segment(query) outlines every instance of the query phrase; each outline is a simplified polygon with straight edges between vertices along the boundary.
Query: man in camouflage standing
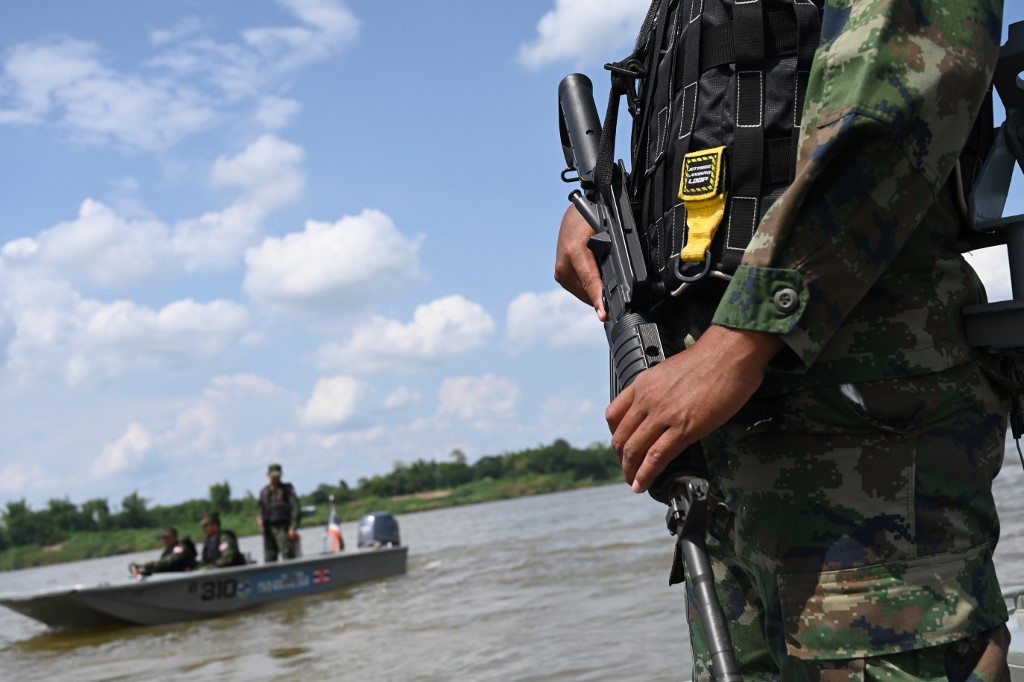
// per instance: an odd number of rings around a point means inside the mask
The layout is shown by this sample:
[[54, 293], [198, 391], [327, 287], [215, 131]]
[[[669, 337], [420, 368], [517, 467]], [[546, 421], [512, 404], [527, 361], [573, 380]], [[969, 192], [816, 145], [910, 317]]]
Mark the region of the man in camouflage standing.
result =
[[[990, 486], [1002, 463], [1009, 395], [1006, 383], [967, 346], [961, 309], [984, 300], [983, 285], [953, 245], [960, 220], [947, 180], [971, 127], [996, 63], [1002, 8], [1000, 0], [825, 0], [820, 48], [815, 53], [804, 106], [795, 180], [759, 224], [734, 277], [704, 318], [684, 300], [657, 312], [669, 348], [687, 348], [642, 374], [609, 405], [606, 415], [627, 482], [640, 493], [690, 444], [702, 442], [714, 492], [733, 512], [730, 532], [707, 536], [718, 589], [744, 680], [1006, 680], [1007, 618], [991, 558], [1000, 530]], [[593, 231], [572, 208], [563, 219], [556, 258], [556, 280], [604, 317], [598, 269], [585, 243]], [[690, 612], [696, 679], [710, 679], [703, 631]]]
[[279, 464], [270, 464], [267, 471], [268, 483], [260, 492], [258, 522], [263, 530], [265, 558], [266, 563], [277, 561], [279, 553], [282, 559], [294, 559], [296, 555], [296, 544], [299, 538], [297, 531], [300, 520], [300, 508], [299, 501], [293, 486], [281, 480], [282, 468]]

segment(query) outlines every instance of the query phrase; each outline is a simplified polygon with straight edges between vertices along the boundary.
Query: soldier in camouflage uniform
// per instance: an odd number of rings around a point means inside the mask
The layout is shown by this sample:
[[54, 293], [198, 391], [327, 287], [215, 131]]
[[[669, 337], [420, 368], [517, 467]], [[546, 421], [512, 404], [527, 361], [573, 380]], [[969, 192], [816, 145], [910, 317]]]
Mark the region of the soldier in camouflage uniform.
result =
[[193, 570], [197, 565], [197, 553], [194, 543], [187, 537], [179, 539], [178, 530], [173, 527], [169, 527], [164, 530], [162, 538], [165, 548], [160, 557], [156, 560], [140, 564], [132, 563], [129, 567], [131, 572], [137, 576], [147, 576], [155, 573], [168, 572], [180, 572]]
[[205, 569], [243, 565], [247, 563], [246, 557], [239, 548], [237, 537], [233, 531], [221, 528], [219, 513], [211, 512], [202, 517], [201, 524], [205, 537], [201, 558], [200, 567]]
[[[720, 296], [696, 296], [659, 311], [667, 348], [686, 349], [642, 374], [610, 404], [606, 414], [627, 481], [641, 493], [684, 447], [701, 440], [715, 493], [733, 510], [731, 530], [707, 537], [720, 595], [745, 680], [965, 680], [985, 682], [1008, 679], [1006, 613], [991, 558], [1000, 531], [990, 486], [1003, 461], [1008, 386], [967, 346], [961, 309], [984, 300], [984, 287], [953, 244], [961, 220], [946, 182], [975, 118], [997, 59], [1002, 7], [1000, 0], [825, 0], [821, 46], [815, 55], [804, 109], [795, 181], [762, 220], [737, 272]], [[560, 229], [555, 279], [603, 315], [598, 269], [585, 245], [591, 228], [570, 208]], [[689, 614], [697, 680], [710, 679], [704, 636], [693, 613]]]
[[296, 559], [299, 537], [297, 529], [301, 518], [301, 510], [298, 497], [293, 485], [281, 480], [282, 468], [279, 464], [270, 464], [267, 471], [268, 483], [260, 492], [258, 522], [263, 531], [264, 543], [264, 562], [276, 562], [279, 554], [282, 559]]

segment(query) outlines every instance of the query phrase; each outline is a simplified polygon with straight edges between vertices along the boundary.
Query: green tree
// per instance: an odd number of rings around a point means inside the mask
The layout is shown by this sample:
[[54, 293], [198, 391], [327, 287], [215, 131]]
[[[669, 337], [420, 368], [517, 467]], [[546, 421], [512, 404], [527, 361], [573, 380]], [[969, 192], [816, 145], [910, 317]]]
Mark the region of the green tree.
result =
[[210, 485], [209, 492], [210, 502], [213, 509], [221, 513], [226, 513], [232, 510], [230, 485], [226, 480], [222, 483], [217, 483]]
[[125, 528], [145, 528], [154, 526], [152, 516], [147, 507], [147, 500], [141, 497], [136, 490], [132, 493], [124, 498], [121, 504], [121, 511], [118, 515], [121, 526]]
[[91, 528], [100, 531], [105, 531], [111, 529], [112, 525], [110, 508], [106, 499], [100, 498], [95, 498], [85, 502], [81, 506], [81, 515], [91, 522]]
[[13, 546], [21, 546], [41, 544], [45, 544], [45, 540], [39, 539], [39, 526], [37, 517], [30, 509], [26, 501], [22, 500], [7, 502], [6, 509], [2, 514], [3, 523], [10, 542]]
[[65, 538], [71, 532], [91, 530], [88, 518], [80, 513], [78, 506], [72, 503], [68, 498], [63, 499], [49, 499], [48, 508], [43, 514], [46, 521], [46, 526], [52, 528], [52, 533]]

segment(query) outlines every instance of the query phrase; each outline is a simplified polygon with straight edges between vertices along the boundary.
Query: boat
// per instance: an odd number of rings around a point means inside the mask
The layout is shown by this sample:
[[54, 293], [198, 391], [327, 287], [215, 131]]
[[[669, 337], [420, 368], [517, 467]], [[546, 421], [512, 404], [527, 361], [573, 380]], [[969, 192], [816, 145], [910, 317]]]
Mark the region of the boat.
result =
[[163, 573], [123, 582], [73, 586], [12, 595], [0, 595], [0, 605], [58, 629], [82, 628], [115, 625], [158, 625], [214, 617], [304, 595], [316, 594], [350, 585], [392, 577], [406, 572], [408, 547], [399, 544], [397, 523], [388, 513], [364, 516], [359, 525], [359, 550], [321, 554], [286, 561], [175, 573]]
[[1024, 682], [1024, 585], [1008, 588], [1003, 591], [1003, 596], [1010, 614], [1007, 625], [1011, 634], [1011, 641], [1009, 654], [1010, 682]]

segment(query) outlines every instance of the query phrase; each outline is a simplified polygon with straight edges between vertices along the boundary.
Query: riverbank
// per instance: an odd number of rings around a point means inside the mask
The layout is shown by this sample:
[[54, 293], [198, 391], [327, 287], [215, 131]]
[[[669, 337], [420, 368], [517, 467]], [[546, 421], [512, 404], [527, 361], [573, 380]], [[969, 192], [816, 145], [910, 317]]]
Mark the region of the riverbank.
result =
[[[338, 505], [337, 510], [341, 521], [353, 521], [370, 512], [387, 511], [398, 515], [431, 510], [556, 492], [609, 484], [609, 480], [577, 479], [571, 474], [562, 472], [554, 474], [533, 474], [515, 478], [477, 480], [453, 488], [389, 497], [361, 497]], [[57, 545], [15, 547], [0, 551], [0, 571], [8, 571], [91, 559], [161, 548], [160, 529], [154, 528], [126, 529], [74, 533]], [[260, 532], [254, 509], [245, 509], [231, 513], [222, 513], [222, 527], [231, 529], [239, 536], [255, 535]], [[182, 536], [190, 536], [198, 543], [202, 535], [196, 519], [181, 519], [174, 522]], [[304, 528], [326, 524], [329, 511], [328, 505], [319, 505], [314, 515], [303, 520]]]

